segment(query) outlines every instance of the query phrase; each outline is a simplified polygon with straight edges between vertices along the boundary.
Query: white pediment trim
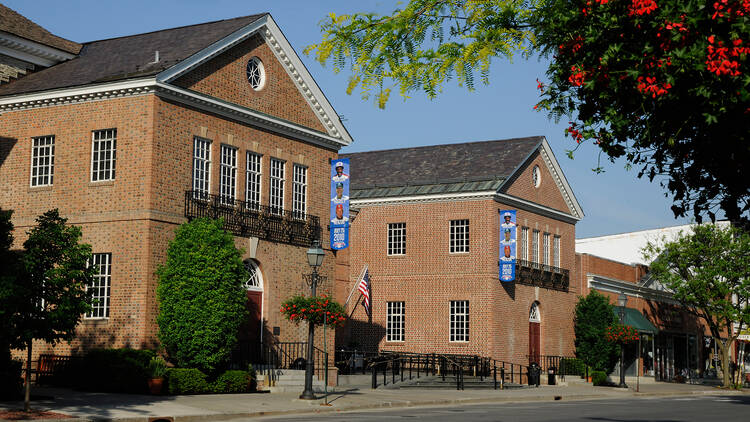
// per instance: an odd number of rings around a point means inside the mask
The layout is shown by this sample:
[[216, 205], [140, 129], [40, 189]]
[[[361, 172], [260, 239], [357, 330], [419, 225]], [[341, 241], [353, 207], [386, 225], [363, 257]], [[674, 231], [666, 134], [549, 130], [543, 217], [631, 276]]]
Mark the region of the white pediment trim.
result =
[[239, 43], [256, 34], [262, 36], [297, 87], [299, 91], [325, 128], [330, 137], [336, 139], [340, 146], [347, 146], [353, 141], [334, 109], [295, 52], [269, 13], [255, 21], [205, 48], [188, 58], [158, 74], [156, 78], [158, 82], [168, 83], [190, 71]]
[[441, 202], [493, 199], [496, 192], [492, 191], [465, 192], [461, 193], [441, 194], [416, 195], [404, 196], [382, 197], [355, 199], [351, 199], [350, 204], [356, 207], [410, 204]]
[[0, 31], [0, 53], [39, 66], [49, 67], [60, 62], [72, 59], [75, 55], [52, 47]]

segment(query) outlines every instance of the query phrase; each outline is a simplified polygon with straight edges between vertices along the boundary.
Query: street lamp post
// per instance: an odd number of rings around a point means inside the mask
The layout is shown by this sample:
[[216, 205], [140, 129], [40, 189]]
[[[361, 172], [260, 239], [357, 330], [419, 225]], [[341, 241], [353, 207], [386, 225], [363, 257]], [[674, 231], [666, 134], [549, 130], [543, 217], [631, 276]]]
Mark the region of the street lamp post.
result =
[[[299, 399], [312, 400], [316, 398], [313, 391], [313, 373], [314, 369], [313, 364], [314, 334], [314, 322], [308, 319], [308, 340], [307, 357], [305, 375], [305, 387]], [[311, 287], [311, 296], [316, 296], [317, 285], [320, 278], [318, 272], [318, 268], [322, 263], [325, 253], [318, 240], [314, 240], [307, 252], [308, 263], [312, 269], [312, 273], [305, 279]]]
[[[624, 343], [621, 343], [620, 370], [620, 382], [618, 387], [623, 388], [627, 388], [625, 381], [625, 370], [624, 366], [625, 358], [625, 352]], [[620, 324], [624, 326], [624, 318], [625, 308], [628, 298], [622, 291], [618, 297], [619, 313]]]

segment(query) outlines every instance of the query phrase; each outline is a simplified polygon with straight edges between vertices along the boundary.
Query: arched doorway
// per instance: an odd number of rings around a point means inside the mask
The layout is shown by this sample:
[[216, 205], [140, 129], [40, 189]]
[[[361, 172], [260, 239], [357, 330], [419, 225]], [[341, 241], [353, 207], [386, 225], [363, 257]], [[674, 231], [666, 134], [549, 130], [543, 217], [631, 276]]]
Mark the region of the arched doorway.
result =
[[541, 358], [541, 342], [540, 331], [541, 321], [538, 302], [533, 302], [529, 312], [529, 363], [535, 362], [539, 363]]
[[251, 343], [257, 343], [262, 341], [262, 316], [263, 294], [263, 278], [258, 264], [253, 259], [248, 259], [243, 262], [248, 273], [248, 277], [244, 283], [248, 299], [247, 304], [249, 316], [247, 326], [243, 328], [244, 339]]

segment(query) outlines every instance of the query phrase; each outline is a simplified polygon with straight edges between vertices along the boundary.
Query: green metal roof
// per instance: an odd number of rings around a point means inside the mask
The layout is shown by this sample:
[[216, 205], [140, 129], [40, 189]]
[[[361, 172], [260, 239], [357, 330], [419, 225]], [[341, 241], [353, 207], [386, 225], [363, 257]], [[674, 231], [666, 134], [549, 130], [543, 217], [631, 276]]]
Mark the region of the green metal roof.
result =
[[378, 198], [404, 196], [427, 195], [453, 193], [473, 192], [494, 190], [495, 191], [501, 186], [504, 179], [466, 182], [450, 183], [442, 183], [418, 185], [399, 186], [387, 187], [376, 187], [364, 189], [352, 189], [350, 196], [353, 199]]
[[[633, 327], [640, 332], [646, 332], [654, 334], [658, 333], [658, 329], [638, 310], [626, 307], [624, 310], [624, 324]], [[619, 319], [621, 307], [615, 305], [614, 310], [615, 315]]]

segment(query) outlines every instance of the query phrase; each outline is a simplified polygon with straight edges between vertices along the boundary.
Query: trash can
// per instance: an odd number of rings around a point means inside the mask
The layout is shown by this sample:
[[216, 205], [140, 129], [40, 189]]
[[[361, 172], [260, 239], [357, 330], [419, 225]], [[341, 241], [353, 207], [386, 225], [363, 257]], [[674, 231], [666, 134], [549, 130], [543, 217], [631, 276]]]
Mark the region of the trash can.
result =
[[529, 365], [528, 370], [528, 382], [529, 386], [540, 386], [540, 378], [541, 368], [539, 364], [534, 362]]
[[553, 367], [548, 368], [548, 385], [556, 385], [556, 367], [552, 366]]

